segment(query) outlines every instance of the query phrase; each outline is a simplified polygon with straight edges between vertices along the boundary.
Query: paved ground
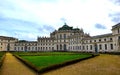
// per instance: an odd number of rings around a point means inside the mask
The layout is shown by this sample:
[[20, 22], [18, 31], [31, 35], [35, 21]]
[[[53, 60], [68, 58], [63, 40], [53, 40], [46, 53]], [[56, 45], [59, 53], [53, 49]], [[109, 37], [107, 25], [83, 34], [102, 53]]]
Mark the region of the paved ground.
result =
[[17, 59], [13, 56], [11, 55], [13, 54], [7, 53], [5, 59], [3, 63], [3, 65], [0, 70], [0, 75], [36, 75], [36, 73], [27, 67], [23, 64]]
[[94, 58], [79, 62], [75, 64], [64, 67], [53, 71], [47, 72], [49, 73], [45, 73], [42, 75], [120, 75], [120, 54], [119, 56], [117, 55], [111, 55], [103, 54], [99, 56]]

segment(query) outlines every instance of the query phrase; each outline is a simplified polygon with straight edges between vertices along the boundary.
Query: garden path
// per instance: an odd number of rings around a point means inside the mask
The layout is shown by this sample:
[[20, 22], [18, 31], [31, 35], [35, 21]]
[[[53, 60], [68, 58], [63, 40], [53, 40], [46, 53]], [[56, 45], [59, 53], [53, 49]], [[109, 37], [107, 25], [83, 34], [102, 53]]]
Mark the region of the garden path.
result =
[[2, 66], [0, 70], [0, 75], [36, 75], [36, 73], [32, 70], [27, 67], [16, 58], [10, 53], [6, 53], [6, 57], [5, 58]]
[[45, 75], [120, 75], [120, 55], [115, 55], [101, 54], [101, 55], [94, 58], [93, 58], [79, 62], [72, 65], [71, 65], [58, 69], [42, 74]]

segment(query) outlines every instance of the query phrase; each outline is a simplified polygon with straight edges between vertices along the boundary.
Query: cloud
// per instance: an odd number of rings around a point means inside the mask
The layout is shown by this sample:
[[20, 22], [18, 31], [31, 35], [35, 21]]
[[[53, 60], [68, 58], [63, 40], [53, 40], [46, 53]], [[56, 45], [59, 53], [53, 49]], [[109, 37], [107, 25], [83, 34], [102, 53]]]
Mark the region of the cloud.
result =
[[105, 26], [98, 23], [94, 25], [96, 26], [95, 27], [98, 29], [106, 29], [106, 27]]
[[111, 20], [116, 23], [119, 23], [120, 21], [120, 12], [116, 12], [118, 13], [109, 14], [109, 15], [112, 19]]
[[41, 33], [43, 32], [39, 32], [37, 29], [37, 27], [41, 26], [39, 24], [27, 21], [17, 19], [7, 18], [3, 17], [5, 18], [0, 18], [0, 34], [4, 36], [8, 36], [15, 37], [20, 39], [31, 40], [36, 40], [37, 36], [41, 34], [39, 33]]
[[19, 19], [7, 18], [3, 17], [5, 18], [0, 18], [0, 26], [3, 26], [1, 27], [0, 28], [6, 29], [10, 29], [13, 30], [11, 29], [16, 30], [22, 30], [26, 31], [29, 30], [29, 32], [31, 28], [34, 28], [39, 25], [36, 23], [34, 23], [30, 21], [21, 20]]
[[[43, 32], [48, 34], [45, 36], [50, 36], [48, 35], [51, 31], [52, 33], [55, 29], [53, 26], [49, 25], [44, 25], [38, 28], [38, 30], [39, 32]], [[45, 35], [45, 34], [44, 33], [44, 35]]]
[[[103, 32], [100, 30], [99, 33], [109, 32], [111, 27], [114, 23], [119, 21], [119, 17], [117, 17], [118, 15], [114, 16], [116, 15], [109, 16], [109, 14], [114, 14], [120, 12], [120, 8], [119, 5], [114, 3], [114, 0], [113, 1], [107, 0], [0, 0], [0, 28], [2, 32], [4, 32], [5, 35], [11, 35], [16, 36], [19, 38], [29, 38], [31, 39], [38, 36], [49, 36], [49, 33], [53, 31], [54, 29], [58, 29], [60, 27], [64, 24], [62, 20], [61, 22], [61, 19], [65, 21], [66, 18], [67, 20], [67, 24], [71, 26], [76, 27], [83, 28], [85, 32], [90, 32], [90, 34], [95, 35], [98, 33], [93, 31], [99, 28], [99, 29], [105, 29], [106, 27], [107, 31], [103, 30]], [[96, 28], [94, 25], [98, 23], [104, 25], [106, 26], [97, 25]], [[23, 34], [25, 36], [19, 36]], [[27, 37], [28, 36], [30, 37]]]
[[109, 0], [111, 1], [117, 5], [120, 5], [120, 0]]

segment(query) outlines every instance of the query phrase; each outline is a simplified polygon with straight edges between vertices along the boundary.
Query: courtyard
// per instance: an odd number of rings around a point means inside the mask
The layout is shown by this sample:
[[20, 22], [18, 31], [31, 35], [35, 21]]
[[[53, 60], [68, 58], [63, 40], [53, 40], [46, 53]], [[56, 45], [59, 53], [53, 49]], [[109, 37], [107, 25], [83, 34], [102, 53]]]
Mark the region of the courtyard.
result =
[[[76, 63], [72, 64], [56, 69], [54, 69], [54, 70], [43, 73], [41, 74], [44, 75], [97, 75], [95, 74], [100, 75], [119, 75], [120, 73], [120, 55], [114, 55], [104, 54], [100, 54], [100, 56], [96, 56], [96, 57], [81, 61], [80, 61]], [[14, 56], [10, 53], [7, 53], [2, 66], [0, 70], [0, 75], [36, 75], [39, 73], [37, 73], [28, 67], [19, 60]], [[29, 54], [28, 56], [24, 56], [24, 52], [23, 54], [23, 58], [29, 59], [28, 58]], [[34, 59], [33, 58], [36, 57], [35, 54], [32, 59], [32, 57], [31, 55], [30, 57], [33, 61]], [[69, 57], [68, 55], [65, 54], [67, 54], [69, 53], [64, 53], [62, 54], [65, 55], [65, 57], [66, 58], [67, 55]], [[78, 59], [78, 54], [76, 57], [73, 53], [73, 57], [71, 58], [77, 57]], [[52, 53], [52, 55], [56, 54], [60, 54], [58, 53]], [[38, 59], [37, 60], [41, 58], [41, 56], [39, 57], [37, 56]], [[36, 64], [39, 66], [42, 64]], [[41, 54], [44, 55], [44, 54], [45, 53]], [[56, 59], [52, 60], [55, 61], [55, 60]], [[38, 53], [33, 53], [36, 54]], [[40, 72], [39, 74], [41, 75]], [[71, 52], [70, 54], [72, 54]], [[64, 58], [63, 56], [62, 59], [63, 58]]]

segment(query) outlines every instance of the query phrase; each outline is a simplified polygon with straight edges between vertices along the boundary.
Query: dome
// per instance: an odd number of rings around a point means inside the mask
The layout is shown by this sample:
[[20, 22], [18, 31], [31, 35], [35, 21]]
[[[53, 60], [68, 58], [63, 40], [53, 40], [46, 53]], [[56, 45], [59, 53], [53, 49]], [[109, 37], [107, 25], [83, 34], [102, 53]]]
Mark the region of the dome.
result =
[[62, 27], [57, 30], [72, 30], [74, 28], [69, 26], [65, 23]]

